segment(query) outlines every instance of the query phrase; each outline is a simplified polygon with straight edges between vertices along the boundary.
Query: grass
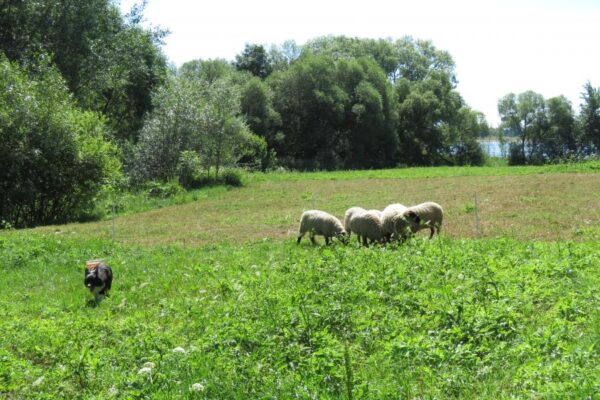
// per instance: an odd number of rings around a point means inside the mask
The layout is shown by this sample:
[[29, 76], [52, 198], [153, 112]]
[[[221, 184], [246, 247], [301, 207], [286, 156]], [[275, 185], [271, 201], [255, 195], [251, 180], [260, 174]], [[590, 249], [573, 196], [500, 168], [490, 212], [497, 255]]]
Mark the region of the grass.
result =
[[[574, 166], [530, 167], [447, 168], [252, 176], [243, 188], [214, 188], [148, 204], [139, 195], [125, 200], [116, 222], [116, 244], [110, 240], [111, 221], [0, 232], [0, 399], [102, 398], [207, 399], [288, 398], [373, 399], [396, 398], [594, 398], [600, 394], [600, 272], [597, 241], [600, 237], [600, 183], [596, 163]], [[350, 245], [316, 246], [293, 243], [301, 210], [320, 207], [341, 216], [352, 205], [379, 208], [396, 201], [410, 204], [431, 199], [443, 204], [446, 214], [441, 237], [429, 242], [422, 235], [402, 246], [358, 248], [354, 240]], [[115, 279], [111, 296], [94, 309], [85, 304], [90, 297], [83, 285], [83, 262], [102, 257], [113, 267]], [[476, 237], [474, 221], [477, 212], [481, 222], [481, 237]], [[473, 193], [477, 191], [479, 210], [474, 209]]]
[[[245, 243], [265, 238], [288, 239], [296, 235], [299, 216], [303, 210], [315, 208], [328, 211], [341, 218], [346, 209], [355, 205], [381, 209], [393, 202], [412, 204], [430, 200], [440, 203], [445, 209], [444, 233], [451, 238], [476, 237], [473, 192], [477, 192], [479, 206], [480, 236], [488, 238], [507, 236], [523, 239], [556, 240], [600, 240], [600, 180], [597, 173], [565, 173], [545, 173], [514, 175], [497, 175], [441, 176], [429, 178], [376, 178], [295, 180], [285, 181], [276, 177], [269, 180], [252, 182], [242, 188], [216, 188], [198, 193], [197, 201], [121, 216], [116, 219], [116, 238], [121, 243], [149, 246], [163, 245], [196, 246], [211, 243]], [[89, 239], [110, 239], [112, 234], [112, 222], [107, 221], [39, 228], [33, 231]]]
[[[0, 394], [10, 398], [146, 398], [161, 399], [216, 398], [227, 399], [272, 398], [557, 398], [567, 394], [574, 398], [591, 398], [600, 392], [600, 366], [599, 260], [596, 243], [535, 243], [505, 239], [483, 240], [416, 240], [402, 247], [360, 249], [353, 246], [318, 247], [271, 241], [235, 246], [223, 244], [196, 249], [122, 247], [103, 241], [66, 240], [51, 236], [26, 234], [1, 237], [0, 326]], [[85, 307], [86, 294], [82, 282], [83, 260], [104, 256], [116, 272], [112, 295], [96, 308]]]

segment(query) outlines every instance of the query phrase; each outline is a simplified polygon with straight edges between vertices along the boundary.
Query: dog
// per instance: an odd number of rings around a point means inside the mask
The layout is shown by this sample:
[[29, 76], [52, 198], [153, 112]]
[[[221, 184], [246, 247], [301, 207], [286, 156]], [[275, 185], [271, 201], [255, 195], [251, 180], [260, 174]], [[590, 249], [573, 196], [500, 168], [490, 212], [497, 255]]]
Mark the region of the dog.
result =
[[94, 296], [95, 303], [98, 304], [107, 296], [110, 289], [111, 289], [113, 276], [111, 267], [107, 265], [101, 260], [92, 260], [87, 262], [84, 271], [84, 283], [86, 287]]

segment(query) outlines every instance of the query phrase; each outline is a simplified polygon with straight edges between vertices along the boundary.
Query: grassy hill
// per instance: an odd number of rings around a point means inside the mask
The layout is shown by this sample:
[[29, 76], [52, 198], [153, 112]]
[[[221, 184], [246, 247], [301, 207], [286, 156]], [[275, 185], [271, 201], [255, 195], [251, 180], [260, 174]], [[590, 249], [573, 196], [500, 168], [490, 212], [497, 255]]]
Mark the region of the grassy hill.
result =
[[[309, 174], [283, 179], [280, 174], [251, 177], [247, 186], [240, 189], [215, 189], [197, 193], [197, 201], [117, 218], [117, 243], [110, 242], [110, 221], [0, 233], [0, 397], [19, 399], [44, 398], [223, 398], [371, 398], [593, 398], [600, 393], [600, 339], [599, 174], [593, 170], [520, 170], [513, 176], [492, 168], [473, 174], [431, 168], [429, 176], [385, 176], [391, 172]], [[403, 246], [359, 248], [355, 245], [312, 246], [307, 242], [297, 247], [293, 240], [301, 209], [323, 208], [340, 215], [352, 204], [379, 208], [392, 201], [411, 203], [430, 199], [440, 202], [447, 211], [442, 237], [429, 241], [420, 236]], [[82, 269], [86, 259], [104, 257], [116, 272], [112, 295], [96, 308], [87, 306]], [[473, 191], [478, 193], [483, 238], [474, 238]]]

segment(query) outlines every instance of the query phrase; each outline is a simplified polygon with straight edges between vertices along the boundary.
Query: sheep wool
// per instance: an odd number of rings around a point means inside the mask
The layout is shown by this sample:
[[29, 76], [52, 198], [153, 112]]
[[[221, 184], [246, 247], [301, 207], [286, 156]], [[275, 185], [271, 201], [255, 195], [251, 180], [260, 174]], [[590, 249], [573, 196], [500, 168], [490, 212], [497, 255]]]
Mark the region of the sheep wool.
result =
[[324, 236], [326, 244], [329, 245], [332, 237], [336, 237], [345, 243], [346, 232], [340, 220], [336, 217], [326, 212], [318, 210], [309, 210], [302, 213], [300, 221], [299, 235], [297, 241], [298, 245], [300, 243], [303, 236], [308, 232], [312, 244], [316, 244], [314, 237], [316, 235]]
[[368, 246], [368, 239], [372, 242], [383, 242], [383, 231], [381, 217], [382, 213], [378, 210], [368, 210], [366, 211], [354, 214], [350, 220], [350, 229], [362, 238], [362, 243], [364, 246]]
[[395, 215], [400, 215], [408, 208], [400, 203], [389, 204], [383, 211], [382, 214], [382, 221], [383, 233], [386, 243], [390, 241], [392, 236], [394, 233], [394, 228], [393, 223]]
[[[352, 207], [347, 210], [346, 210], [344, 218], [344, 227], [348, 235], [348, 239], [351, 235], [352, 231], [350, 227], [350, 221], [353, 216], [359, 213], [365, 212], [366, 211], [364, 208], [360, 207]], [[360, 243], [360, 236], [358, 236], [358, 239]]]
[[436, 231], [439, 236], [443, 219], [443, 210], [441, 206], [434, 202], [426, 202], [407, 208], [400, 217], [396, 216], [394, 219], [394, 229], [396, 233], [404, 233], [406, 228], [410, 228], [411, 233], [415, 233], [423, 229], [430, 229], [430, 240]]

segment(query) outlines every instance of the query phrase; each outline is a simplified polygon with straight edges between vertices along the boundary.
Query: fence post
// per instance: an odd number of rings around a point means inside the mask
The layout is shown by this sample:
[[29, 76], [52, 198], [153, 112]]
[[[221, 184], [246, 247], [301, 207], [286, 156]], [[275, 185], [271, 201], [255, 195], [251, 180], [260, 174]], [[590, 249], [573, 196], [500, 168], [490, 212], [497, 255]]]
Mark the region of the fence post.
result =
[[113, 196], [112, 207], [112, 241], [114, 245], [115, 239], [115, 203], [114, 198]]
[[479, 217], [478, 213], [479, 211], [478, 207], [477, 192], [474, 192], [474, 206], [476, 225], [476, 235], [478, 239], [480, 236], [480, 230]]

